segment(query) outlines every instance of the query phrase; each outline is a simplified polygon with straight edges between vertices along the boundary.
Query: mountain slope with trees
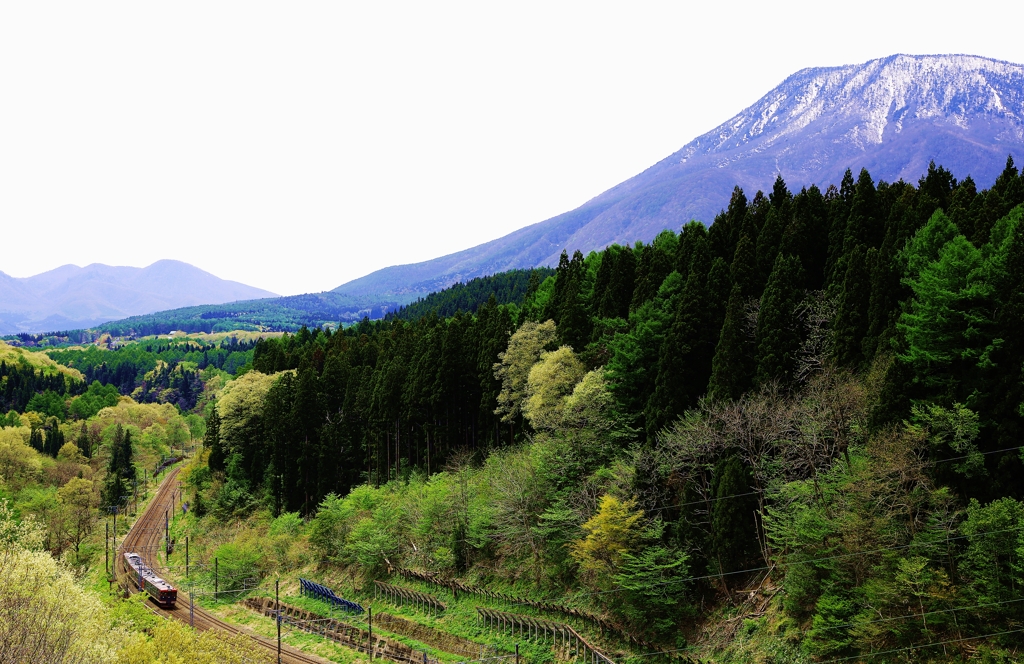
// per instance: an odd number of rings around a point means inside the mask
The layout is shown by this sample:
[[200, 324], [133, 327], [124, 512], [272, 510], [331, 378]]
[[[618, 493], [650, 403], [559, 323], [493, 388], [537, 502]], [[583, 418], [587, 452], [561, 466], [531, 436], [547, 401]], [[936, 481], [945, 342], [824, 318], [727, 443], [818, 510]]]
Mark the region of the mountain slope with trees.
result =
[[811, 68], [796, 72], [743, 111], [637, 175], [564, 214], [536, 223], [484, 244], [421, 263], [384, 268], [333, 289], [340, 294], [384, 299], [427, 293], [470, 278], [506, 270], [556, 265], [561, 250], [588, 252], [613, 244], [630, 245], [639, 240], [647, 243], [665, 228], [676, 229], [693, 219], [710, 224], [729, 206], [731, 188], [737, 184], [747, 191], [768, 190], [780, 172], [794, 189], [838, 182], [849, 164], [859, 164], [884, 181], [913, 180], [934, 161], [986, 188], [993, 184], [1006, 154], [1024, 157], [1024, 65], [965, 55], [896, 55], [853, 65]]
[[[210, 509], [211, 524], [265, 508], [271, 516], [294, 512], [312, 519], [302, 532], [318, 561], [370, 580], [407, 568], [502, 588], [601, 613], [617, 631], [696, 655], [741, 662], [751, 642], [794, 661], [819, 661], [891, 651], [934, 662], [977, 656], [1005, 662], [1022, 643], [1017, 632], [1024, 490], [1020, 486], [1024, 351], [1014, 339], [1023, 322], [1024, 180], [1010, 159], [990, 190], [933, 164], [917, 183], [875, 181], [867, 171], [847, 172], [838, 186], [791, 191], [779, 177], [768, 195], [735, 189], [728, 210], [710, 230], [695, 222], [646, 244], [562, 257], [556, 270], [521, 305], [488, 303], [471, 313], [361, 323], [338, 332], [313, 330], [257, 343], [252, 369], [222, 393], [207, 425], [208, 460], [189, 473], [190, 490]], [[708, 641], [696, 627], [729, 616], [749, 619], [729, 640]], [[252, 538], [245, 540], [252, 560], [268, 555]]]

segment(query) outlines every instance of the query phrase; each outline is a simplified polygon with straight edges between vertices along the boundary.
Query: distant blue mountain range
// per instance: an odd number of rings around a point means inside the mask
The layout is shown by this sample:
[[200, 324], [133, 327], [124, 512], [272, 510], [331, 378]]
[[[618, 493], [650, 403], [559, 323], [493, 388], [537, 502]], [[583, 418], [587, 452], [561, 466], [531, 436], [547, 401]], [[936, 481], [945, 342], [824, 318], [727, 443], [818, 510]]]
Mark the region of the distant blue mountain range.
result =
[[94, 263], [85, 267], [66, 265], [32, 277], [14, 278], [0, 271], [0, 334], [62, 330], [90, 327], [103, 322], [128, 316], [199, 304], [212, 304], [271, 297], [276, 294], [237, 282], [225, 280], [186, 263], [172, 260], [160, 260], [145, 268], [111, 266]]
[[750, 198], [757, 189], [768, 191], [779, 172], [793, 190], [812, 184], [838, 184], [846, 168], [867, 168], [874, 179], [918, 181], [932, 159], [961, 178], [970, 174], [980, 188], [990, 186], [1011, 153], [1019, 164], [1024, 156], [1024, 66], [979, 57], [960, 55], [914, 56], [896, 55], [856, 65], [806, 69], [795, 73], [748, 108], [636, 176], [603, 193], [574, 210], [469, 249], [429, 261], [386, 268], [339, 286], [333, 292], [354, 297], [405, 302], [460, 281], [509, 269], [555, 265], [562, 250], [599, 250], [610, 244], [650, 240], [664, 228], [678, 229], [692, 218], [709, 224], [726, 205], [735, 184], [744, 188]]

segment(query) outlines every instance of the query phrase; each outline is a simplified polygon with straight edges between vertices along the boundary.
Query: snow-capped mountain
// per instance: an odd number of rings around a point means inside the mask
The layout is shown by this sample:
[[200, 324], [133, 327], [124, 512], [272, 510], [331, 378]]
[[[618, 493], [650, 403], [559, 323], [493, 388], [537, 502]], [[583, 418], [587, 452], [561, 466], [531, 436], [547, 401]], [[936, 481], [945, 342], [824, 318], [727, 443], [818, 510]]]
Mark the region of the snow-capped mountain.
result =
[[748, 108], [650, 168], [570, 212], [533, 225], [483, 245], [424, 263], [386, 268], [335, 289], [351, 295], [398, 294], [413, 296], [469, 278], [512, 268], [555, 264], [562, 249], [587, 251], [618, 243], [650, 240], [665, 227], [677, 229], [692, 218], [708, 223], [726, 206], [734, 185], [742, 186], [750, 198], [757, 189], [768, 190], [779, 172], [794, 191], [803, 186], [838, 184], [845, 170], [867, 168], [875, 180], [917, 180], [926, 170], [930, 160], [946, 167], [959, 179], [971, 174], [979, 187], [988, 187], [1005, 165], [1007, 154], [1024, 162], [1024, 66], [968, 55], [909, 56], [896, 55], [856, 65], [806, 69], [795, 73]]

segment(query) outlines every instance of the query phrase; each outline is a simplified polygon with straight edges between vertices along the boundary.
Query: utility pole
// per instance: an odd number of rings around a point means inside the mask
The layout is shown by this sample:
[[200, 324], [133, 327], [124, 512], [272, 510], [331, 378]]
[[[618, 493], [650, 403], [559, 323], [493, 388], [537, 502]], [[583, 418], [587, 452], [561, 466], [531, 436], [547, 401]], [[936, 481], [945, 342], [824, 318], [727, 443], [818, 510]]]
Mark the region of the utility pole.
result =
[[276, 610], [277, 632], [277, 658], [278, 664], [281, 664], [281, 617], [279, 597], [279, 578], [275, 580], [275, 594]]
[[165, 558], [169, 560], [170, 551], [169, 536], [169, 521], [168, 512], [169, 511], [165, 510]]
[[517, 643], [515, 646], [515, 654], [516, 664], [520, 664], [519, 644]]
[[190, 577], [189, 576], [189, 538], [187, 535], [185, 539], [186, 551], [186, 578]]
[[219, 592], [219, 579], [218, 572], [219, 574], [218, 565], [218, 560], [215, 556], [215, 597]]
[[109, 578], [110, 570], [109, 558], [110, 540], [110, 524], [105, 522], [105, 569]]
[[368, 625], [369, 641], [368, 646], [369, 658], [372, 662], [373, 658], [373, 650], [372, 619], [372, 607], [368, 607]]

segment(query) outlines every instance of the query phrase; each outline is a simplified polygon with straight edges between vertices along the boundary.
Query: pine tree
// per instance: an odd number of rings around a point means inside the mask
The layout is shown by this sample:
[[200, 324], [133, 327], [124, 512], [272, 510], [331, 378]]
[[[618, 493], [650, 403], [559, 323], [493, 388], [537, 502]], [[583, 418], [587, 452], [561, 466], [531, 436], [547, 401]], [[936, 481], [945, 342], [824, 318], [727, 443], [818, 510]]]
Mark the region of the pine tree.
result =
[[975, 216], [979, 209], [976, 201], [978, 194], [974, 180], [968, 175], [964, 180], [960, 182], [952, 194], [948, 214], [957, 227], [960, 234], [971, 236], [976, 225]]
[[136, 474], [133, 461], [133, 455], [131, 431], [123, 428], [121, 424], [117, 424], [114, 433], [111, 444], [111, 455], [108, 463], [106, 480], [104, 485], [103, 494], [104, 503], [108, 505], [119, 505], [136, 478]]
[[1021, 333], [1024, 328], [1024, 208], [1017, 208], [997, 225], [992, 234], [992, 246], [986, 248], [990, 253], [986, 268], [986, 279], [994, 289], [993, 298], [996, 304], [991, 344], [983, 356], [986, 363], [991, 362], [992, 383], [981, 391], [982, 406], [979, 410], [989, 413], [994, 425], [995, 446], [1002, 448], [1013, 446], [1020, 436], [1022, 428], [1020, 406], [1024, 401], [1024, 338]]
[[773, 189], [769, 196], [772, 207], [784, 213], [784, 218], [789, 210], [789, 206], [792, 200], [792, 196], [780, 172], [773, 184]]
[[757, 384], [764, 384], [777, 379], [785, 383], [791, 380], [800, 343], [800, 335], [794, 315], [802, 291], [803, 273], [798, 257], [779, 255], [761, 300], [755, 335], [757, 366], [755, 380]]
[[599, 317], [609, 317], [603, 315], [603, 307], [618, 257], [622, 247], [616, 244], [612, 244], [599, 254], [600, 263], [595, 277], [591, 302], [593, 315]]

